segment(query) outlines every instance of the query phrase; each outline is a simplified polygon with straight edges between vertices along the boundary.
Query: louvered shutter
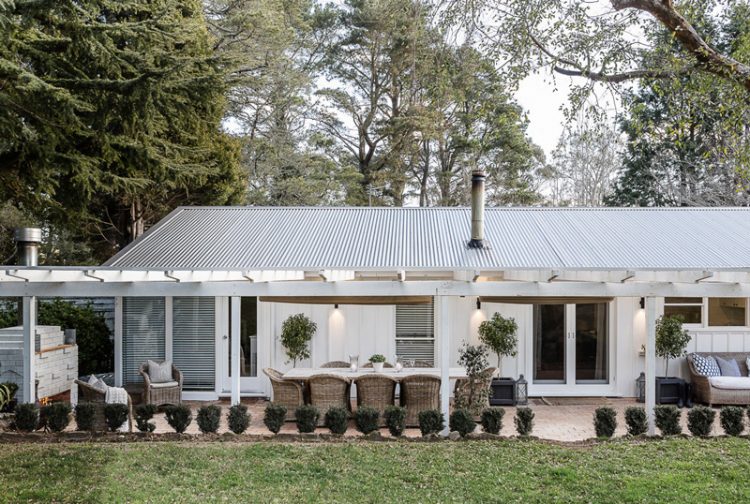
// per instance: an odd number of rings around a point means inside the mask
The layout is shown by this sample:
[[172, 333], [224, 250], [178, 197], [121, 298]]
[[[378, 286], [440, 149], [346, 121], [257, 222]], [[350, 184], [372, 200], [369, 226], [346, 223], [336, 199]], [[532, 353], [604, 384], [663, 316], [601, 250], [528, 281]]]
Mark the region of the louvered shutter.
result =
[[215, 299], [210, 297], [174, 297], [173, 302], [173, 359], [175, 366], [183, 372], [184, 389], [191, 390], [213, 390], [215, 379]]
[[138, 372], [140, 365], [148, 359], [160, 361], [165, 359], [165, 298], [149, 297], [124, 297], [123, 303], [123, 379], [125, 384], [137, 384], [142, 383], [142, 378]]
[[432, 303], [417, 305], [396, 305], [396, 355], [402, 359], [414, 359], [424, 361], [434, 365], [434, 307]]

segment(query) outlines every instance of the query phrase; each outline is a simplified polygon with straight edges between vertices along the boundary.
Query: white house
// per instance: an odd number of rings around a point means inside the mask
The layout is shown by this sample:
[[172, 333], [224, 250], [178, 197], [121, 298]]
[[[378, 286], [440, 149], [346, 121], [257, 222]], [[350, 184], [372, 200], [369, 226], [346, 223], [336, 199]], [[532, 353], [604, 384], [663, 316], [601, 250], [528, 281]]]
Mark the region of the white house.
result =
[[[374, 353], [431, 360], [447, 375], [462, 342], [476, 342], [478, 325], [495, 312], [515, 318], [520, 327], [518, 357], [504, 359], [503, 375], [527, 378], [530, 396], [635, 396], [635, 379], [644, 369], [649, 378], [663, 374], [663, 365], [654, 358], [654, 322], [662, 313], [683, 315], [693, 336], [688, 351], [750, 351], [750, 326], [747, 302], [750, 292], [750, 208], [483, 208], [481, 174], [475, 174], [473, 208], [180, 207], [100, 267], [5, 266], [0, 269], [0, 296], [23, 296], [27, 352], [33, 332], [35, 296], [110, 296], [115, 298], [116, 383], [125, 385], [138, 383], [137, 367], [146, 359], [171, 359], [185, 373], [185, 397], [196, 399], [270, 394], [270, 385], [260, 371], [263, 367], [290, 368], [279, 342], [281, 323], [290, 315], [303, 312], [318, 324], [308, 367], [358, 354], [361, 362]], [[654, 380], [647, 380], [647, 406], [654, 405]], [[27, 359], [25, 382], [34, 376], [33, 359]], [[448, 379], [443, 379], [442, 408], [447, 409]]]

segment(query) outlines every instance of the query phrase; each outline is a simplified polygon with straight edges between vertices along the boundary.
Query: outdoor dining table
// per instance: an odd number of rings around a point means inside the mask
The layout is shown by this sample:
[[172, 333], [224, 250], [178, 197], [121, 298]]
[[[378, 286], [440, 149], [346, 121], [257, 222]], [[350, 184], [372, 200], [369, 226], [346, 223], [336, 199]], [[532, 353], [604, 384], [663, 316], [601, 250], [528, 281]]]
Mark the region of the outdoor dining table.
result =
[[[299, 381], [307, 381], [313, 376], [326, 374], [339, 376], [344, 378], [355, 379], [365, 375], [376, 374], [376, 371], [372, 368], [360, 368], [353, 372], [350, 368], [294, 368], [289, 370], [282, 375], [284, 379]], [[441, 379], [441, 368], [405, 368], [398, 371], [394, 368], [385, 368], [377, 374], [387, 376], [397, 381], [411, 375], [431, 375]], [[449, 369], [449, 375], [450, 379], [466, 378], [466, 372], [464, 368], [460, 367], [453, 367]]]

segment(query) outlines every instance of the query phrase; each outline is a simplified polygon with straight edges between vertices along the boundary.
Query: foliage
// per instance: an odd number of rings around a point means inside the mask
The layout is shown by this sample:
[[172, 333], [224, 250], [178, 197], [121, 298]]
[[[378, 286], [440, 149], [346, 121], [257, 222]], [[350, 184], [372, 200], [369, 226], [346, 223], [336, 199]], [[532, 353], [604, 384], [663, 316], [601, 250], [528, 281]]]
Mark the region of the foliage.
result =
[[94, 429], [96, 410], [96, 405], [89, 402], [79, 402], [75, 408], [75, 413], [76, 429], [79, 431], [93, 431]]
[[0, 412], [6, 411], [11, 405], [15, 399], [16, 394], [18, 389], [18, 385], [13, 382], [4, 382], [0, 384]]
[[293, 361], [293, 365], [296, 367], [297, 361], [305, 359], [310, 357], [309, 344], [317, 329], [317, 324], [312, 321], [303, 314], [300, 313], [289, 317], [282, 324], [281, 342], [289, 359]]
[[116, 432], [128, 419], [129, 408], [127, 404], [114, 403], [112, 404], [104, 404], [104, 410], [105, 422], [110, 432]]
[[481, 414], [480, 421], [484, 432], [497, 435], [502, 430], [503, 420], [505, 413], [505, 409], [498, 407], [488, 407], [483, 410]]
[[661, 316], [656, 322], [656, 336], [655, 347], [656, 355], [665, 359], [665, 376], [668, 376], [668, 364], [670, 358], [678, 358], [686, 355], [686, 347], [689, 342], [691, 337], [687, 330], [683, 328], [681, 317]]
[[199, 429], [202, 433], [217, 433], [219, 429], [221, 414], [221, 408], [216, 405], [207, 405], [199, 408], [196, 419]]
[[70, 421], [70, 416], [72, 409], [70, 404], [66, 402], [55, 402], [42, 407], [40, 413], [40, 417], [44, 418], [46, 427], [53, 432], [62, 432], [68, 425]]
[[[230, 431], [236, 434], [241, 434], [245, 432], [249, 426], [251, 421], [251, 416], [248, 412], [248, 407], [242, 404], [237, 404], [230, 407], [227, 416], [227, 421]], [[266, 415], [268, 415], [268, 407], [267, 407]], [[284, 409], [284, 414], [287, 412]]]
[[471, 413], [464, 409], [456, 409], [451, 414], [449, 420], [450, 431], [458, 431], [462, 438], [476, 429], [476, 423]]
[[148, 432], [150, 433], [154, 431], [156, 427], [154, 423], [149, 421], [153, 418], [157, 411], [157, 407], [152, 404], [141, 404], [135, 407], [135, 420], [137, 429], [141, 432]]
[[480, 341], [490, 349], [497, 357], [497, 365], [499, 372], [501, 369], [502, 357], [513, 357], [517, 355], [517, 350], [518, 340], [517, 336], [518, 326], [514, 318], [506, 318], [496, 312], [490, 319], [482, 322], [479, 327], [479, 335]]
[[742, 408], [738, 406], [725, 406], [720, 411], [720, 423], [726, 435], [733, 436], [738, 436], [744, 431], [744, 412]]
[[519, 435], [524, 436], [530, 435], [533, 429], [534, 419], [535, 415], [532, 409], [527, 407], [519, 407], [516, 411], [516, 415], [514, 418], [515, 427]]
[[445, 425], [445, 420], [443, 414], [438, 410], [425, 410], [418, 413], [418, 418], [419, 428], [422, 435], [423, 436], [440, 433], [443, 429]]
[[179, 405], [170, 405], [165, 408], [165, 417], [169, 425], [178, 433], [184, 433], [187, 428], [192, 422], [192, 411], [187, 405], [181, 404]]
[[610, 438], [614, 435], [617, 425], [616, 413], [614, 409], [610, 407], [598, 407], [594, 413], [594, 424], [596, 436], [600, 438]]
[[689, 431], [693, 436], [700, 437], [705, 437], [710, 435], [715, 416], [715, 412], [712, 408], [700, 405], [692, 408], [688, 411], [687, 416], [688, 421], [687, 426]]
[[489, 383], [487, 383], [488, 377], [482, 375], [488, 366], [487, 356], [488, 352], [487, 347], [483, 345], [474, 346], [467, 344], [460, 346], [458, 363], [466, 369], [467, 377], [466, 382], [462, 384], [460, 390], [457, 387], [457, 393], [455, 397], [455, 406], [459, 409], [468, 409], [474, 416], [478, 416], [487, 403], [487, 399], [489, 392]]
[[627, 427], [628, 434], [632, 436], [637, 436], [645, 434], [648, 429], [648, 420], [645, 408], [636, 406], [631, 406], [626, 408], [625, 413], [625, 420]]
[[379, 418], [379, 411], [374, 408], [366, 406], [362, 406], [357, 409], [354, 415], [355, 423], [357, 429], [364, 434], [368, 434], [371, 432], [378, 430], [379, 426], [378, 422]]
[[302, 405], [295, 410], [295, 417], [297, 429], [301, 433], [310, 433], [314, 432], [319, 420], [320, 414], [319, 410], [315, 407], [311, 405]]
[[225, 204], [238, 201], [245, 189], [237, 161], [238, 147], [234, 140], [220, 129], [224, 108], [224, 77], [229, 62], [215, 55], [199, 0], [150, 2], [109, 0], [82, 3], [65, 0], [58, 2], [3, 2], [0, 14], [0, 63], [5, 84], [0, 91], [0, 164], [0, 201], [9, 201], [58, 233], [70, 231], [94, 248], [94, 256], [103, 259], [142, 233], [146, 227], [179, 204]]
[[36, 404], [26, 403], [18, 403], [15, 409], [15, 424], [17, 429], [24, 432], [31, 432], [39, 428], [40, 413], [39, 408]]
[[483, 345], [477, 345], [475, 346], [464, 343], [459, 350], [459, 355], [458, 364], [465, 368], [468, 377], [475, 377], [479, 375], [488, 367], [487, 354], [487, 347]]
[[682, 428], [680, 424], [681, 411], [674, 405], [656, 405], [654, 408], [655, 423], [656, 427], [660, 430], [663, 436], [670, 436], [682, 434]]
[[402, 435], [406, 427], [406, 418], [407, 412], [405, 407], [390, 405], [384, 409], [384, 420], [390, 434], [395, 437], [398, 437]]
[[386, 358], [384, 355], [380, 354], [373, 354], [369, 359], [370, 364], [371, 363], [384, 363], [386, 362]]
[[276, 434], [280, 431], [284, 424], [287, 412], [287, 408], [281, 404], [270, 403], [265, 407], [264, 420], [264, 424], [272, 433]]
[[345, 407], [332, 407], [326, 412], [324, 422], [326, 427], [328, 427], [333, 434], [338, 434], [340, 435], [345, 433], [348, 427], [349, 413]]

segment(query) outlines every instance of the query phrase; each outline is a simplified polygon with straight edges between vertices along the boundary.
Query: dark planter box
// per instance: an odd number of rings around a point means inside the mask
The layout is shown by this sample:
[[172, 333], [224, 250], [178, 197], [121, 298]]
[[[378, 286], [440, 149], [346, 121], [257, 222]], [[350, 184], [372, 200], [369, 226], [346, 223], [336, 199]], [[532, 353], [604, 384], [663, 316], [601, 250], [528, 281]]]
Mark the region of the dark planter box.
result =
[[675, 404], [681, 408], [686, 405], [686, 391], [687, 389], [685, 380], [675, 377], [656, 377], [656, 404]]
[[511, 406], [516, 404], [516, 380], [511, 378], [493, 378], [491, 386], [489, 401], [491, 406]]

